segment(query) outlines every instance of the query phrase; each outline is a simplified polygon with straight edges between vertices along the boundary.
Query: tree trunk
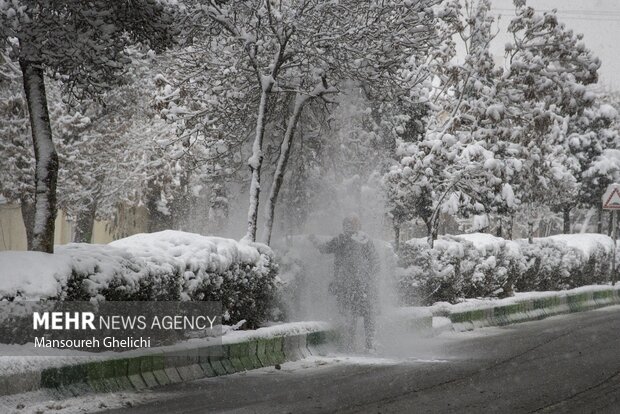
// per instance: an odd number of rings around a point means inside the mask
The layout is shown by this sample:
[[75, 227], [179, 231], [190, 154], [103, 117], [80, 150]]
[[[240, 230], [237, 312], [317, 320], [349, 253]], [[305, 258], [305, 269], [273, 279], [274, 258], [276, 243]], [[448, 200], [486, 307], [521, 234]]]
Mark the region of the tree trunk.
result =
[[498, 218], [498, 225], [496, 231], [496, 237], [500, 237], [501, 239], [503, 232], [503, 227], [502, 229], [503, 223], [503, 221], [501, 216], [499, 217]]
[[174, 198], [172, 205], [170, 209], [171, 213], [172, 227], [175, 230], [186, 231], [190, 226], [190, 208], [191, 202], [189, 186], [189, 173], [185, 171], [180, 174], [180, 194]]
[[149, 233], [172, 229], [173, 227], [173, 222], [170, 205], [168, 207], [168, 212], [162, 212], [160, 204], [161, 192], [161, 188], [156, 184], [154, 180], [150, 180], [147, 186], [149, 194], [146, 205], [148, 212], [148, 221], [147, 230]]
[[20, 201], [20, 205], [22, 217], [24, 224], [26, 232], [27, 242], [27, 247], [28, 251], [33, 250], [33, 234], [34, 226], [35, 210], [35, 206], [34, 202], [26, 197], [22, 197]]
[[598, 206], [597, 225], [597, 233], [602, 233], [602, 216], [603, 212], [602, 207], [601, 205]]
[[209, 234], [216, 235], [221, 234], [226, 227], [229, 215], [229, 207], [227, 195], [227, 191], [225, 185], [222, 180], [222, 182], [215, 183], [212, 189], [208, 206], [210, 207], [207, 216], [207, 230]]
[[530, 213], [530, 217], [528, 217], [528, 242], [529, 244], [533, 244], [534, 223], [534, 221], [533, 216], [532, 218]]
[[570, 234], [571, 232], [570, 209], [571, 211], [570, 207], [564, 207], [563, 210], [563, 233], [566, 234]]
[[506, 237], [508, 240], [512, 240], [513, 238], [514, 217], [514, 216], [515, 215], [511, 214], [510, 219], [510, 220], [507, 232]]
[[248, 165], [251, 172], [251, 181], [249, 195], [248, 223], [247, 232], [245, 238], [251, 241], [256, 241], [257, 223], [260, 193], [260, 176], [263, 158], [262, 148], [264, 135], [268, 101], [269, 95], [272, 85], [268, 87], [263, 87], [260, 100], [257, 117], [256, 132], [252, 150], [252, 155], [248, 161]]
[[283, 140], [281, 144], [280, 151], [269, 196], [266, 207], [263, 243], [269, 245], [272, 237], [273, 225], [276, 203], [283, 181], [292, 146], [292, 142], [298, 122], [304, 106], [308, 100], [309, 96], [298, 95], [295, 100], [293, 112], [290, 116]]
[[35, 216], [33, 221], [32, 240], [32, 250], [53, 253], [54, 245], [55, 219], [57, 214], [56, 195], [56, 190], [58, 171], [58, 156], [53, 142], [46, 97], [43, 69], [32, 62], [21, 59], [20, 64], [22, 71], [24, 88], [27, 100], [36, 162], [35, 173]]
[[433, 230], [432, 219], [427, 219], [429, 220], [424, 220], [427, 230], [427, 243], [429, 244], [430, 248], [433, 248], [434, 244], [433, 234]]
[[86, 211], [82, 212], [76, 219], [75, 226], [75, 230], [74, 234], [73, 241], [77, 243], [92, 243], [94, 225], [96, 213], [97, 206], [97, 202], [93, 200], [88, 205]]
[[399, 251], [400, 247], [400, 224], [395, 222], [393, 226], [394, 230], [394, 251], [397, 252]]
[[434, 242], [438, 237], [439, 223], [439, 219], [438, 217], [435, 219], [433, 219], [426, 223], [427, 227], [427, 240], [430, 247], [430, 248], [434, 248]]

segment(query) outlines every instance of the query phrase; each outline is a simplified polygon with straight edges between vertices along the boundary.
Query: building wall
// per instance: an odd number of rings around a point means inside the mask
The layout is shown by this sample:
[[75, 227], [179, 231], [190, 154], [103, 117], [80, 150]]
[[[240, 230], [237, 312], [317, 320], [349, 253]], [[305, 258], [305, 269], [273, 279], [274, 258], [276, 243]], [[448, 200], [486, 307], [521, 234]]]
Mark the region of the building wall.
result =
[[26, 233], [22, 218], [20, 206], [13, 204], [0, 204], [0, 250], [26, 250], [27, 246]]
[[[92, 242], [98, 244], [106, 244], [116, 239], [147, 231], [148, 219], [148, 211], [144, 208], [120, 208], [117, 220], [114, 226], [109, 221], [96, 221], [94, 225]], [[27, 250], [27, 243], [25, 227], [23, 221], [20, 206], [16, 204], [0, 203], [0, 250]], [[67, 217], [63, 211], [59, 211], [55, 224], [55, 233], [54, 244], [59, 245], [70, 243], [72, 239], [73, 229], [73, 223]]]

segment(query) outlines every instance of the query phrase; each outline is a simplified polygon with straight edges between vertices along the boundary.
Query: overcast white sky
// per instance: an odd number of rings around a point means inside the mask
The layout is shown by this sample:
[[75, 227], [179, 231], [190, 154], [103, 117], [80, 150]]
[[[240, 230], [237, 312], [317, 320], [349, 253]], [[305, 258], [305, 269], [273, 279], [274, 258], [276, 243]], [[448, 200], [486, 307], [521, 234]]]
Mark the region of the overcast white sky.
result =
[[[584, 42], [602, 61], [599, 83], [620, 91], [620, 0], [528, 0], [528, 4], [537, 10], [544, 10], [557, 9], [560, 20], [576, 32], [584, 34]], [[493, 13], [502, 15], [500, 22], [501, 32], [505, 32], [506, 27], [514, 13], [514, 8], [512, 0], [491, 0], [493, 4]], [[509, 39], [500, 33], [492, 46], [494, 55], [503, 56], [504, 45]]]

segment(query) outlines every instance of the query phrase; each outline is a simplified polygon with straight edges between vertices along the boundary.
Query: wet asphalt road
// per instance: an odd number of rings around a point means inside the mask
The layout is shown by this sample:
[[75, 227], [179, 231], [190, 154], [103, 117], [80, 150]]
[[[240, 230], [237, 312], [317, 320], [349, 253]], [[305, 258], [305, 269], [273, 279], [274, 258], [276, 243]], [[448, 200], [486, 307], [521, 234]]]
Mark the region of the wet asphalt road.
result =
[[382, 337], [379, 355], [372, 357], [338, 356], [284, 364], [281, 371], [272, 368], [164, 387], [151, 391], [157, 399], [146, 404], [112, 411], [116, 413], [332, 413], [532, 413], [620, 413], [620, 306], [611, 308], [557, 317], [500, 328], [482, 329], [471, 333], [443, 334], [436, 338], [422, 338], [388, 335]]

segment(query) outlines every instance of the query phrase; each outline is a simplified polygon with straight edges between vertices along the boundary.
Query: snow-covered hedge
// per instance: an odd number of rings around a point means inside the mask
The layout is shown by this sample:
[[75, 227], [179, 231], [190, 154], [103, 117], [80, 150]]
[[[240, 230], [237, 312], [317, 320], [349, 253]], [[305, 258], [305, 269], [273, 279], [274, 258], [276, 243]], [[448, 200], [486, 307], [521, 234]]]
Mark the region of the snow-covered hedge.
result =
[[0, 299], [13, 299], [17, 297], [28, 299], [47, 298], [65, 300], [89, 300], [93, 298], [101, 300], [190, 300], [221, 301], [225, 313], [232, 324], [246, 318], [249, 326], [255, 326], [267, 317], [275, 291], [277, 267], [273, 253], [267, 246], [257, 243], [242, 243], [229, 239], [201, 236], [196, 234], [174, 231], [164, 231], [150, 234], [140, 234], [116, 241], [107, 245], [73, 244], [56, 247], [54, 255], [32, 252], [0, 252]]
[[533, 244], [528, 244], [525, 240], [519, 241], [524, 256], [528, 259], [528, 268], [524, 276], [517, 281], [516, 287], [521, 291], [539, 291], [568, 289], [593, 284], [605, 282], [611, 278], [613, 241], [610, 237], [600, 234], [574, 234], [572, 235], [558, 235], [545, 238], [535, 239]]
[[444, 236], [436, 241], [433, 250], [428, 245], [426, 239], [413, 239], [403, 244], [399, 253], [401, 266], [398, 279], [399, 289], [405, 301], [410, 304], [443, 301], [454, 302], [460, 298], [497, 295], [510, 293], [515, 280], [526, 269], [526, 260], [521, 256], [517, 243], [482, 234], [456, 236]]
[[427, 304], [439, 301], [455, 302], [467, 298], [511, 295], [514, 289], [526, 291], [567, 289], [606, 281], [610, 278], [613, 241], [609, 237], [597, 234], [562, 235], [536, 239], [533, 244], [528, 244], [527, 240], [509, 241], [486, 234], [477, 233], [457, 236], [442, 236], [435, 243], [434, 249], [430, 249], [425, 239], [413, 239], [403, 244], [399, 253], [401, 267], [397, 276], [399, 288], [403, 301], [409, 304]]

